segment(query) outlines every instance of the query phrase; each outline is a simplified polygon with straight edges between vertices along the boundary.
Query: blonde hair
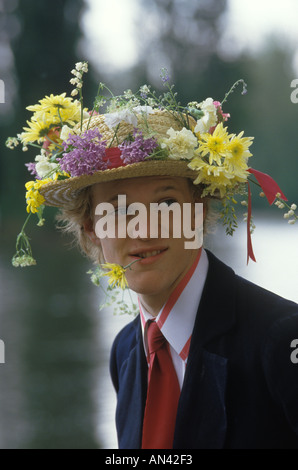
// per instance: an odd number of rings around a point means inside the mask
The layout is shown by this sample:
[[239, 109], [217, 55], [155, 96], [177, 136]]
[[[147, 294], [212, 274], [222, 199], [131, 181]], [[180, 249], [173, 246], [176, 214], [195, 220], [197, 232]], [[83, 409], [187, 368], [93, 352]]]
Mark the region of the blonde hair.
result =
[[73, 239], [73, 244], [77, 246], [83, 254], [92, 260], [92, 261], [97, 264], [105, 261], [102, 252], [101, 247], [94, 244], [93, 243], [85, 230], [84, 225], [93, 223], [92, 216], [92, 209], [93, 205], [92, 196], [92, 185], [79, 191], [76, 197], [73, 201], [71, 208], [64, 209], [62, 208], [56, 217], [59, 223], [57, 228], [68, 234], [72, 235]]
[[[96, 264], [105, 262], [101, 247], [94, 244], [88, 235], [84, 227], [86, 225], [93, 225], [93, 199], [92, 190], [93, 186], [88, 186], [78, 192], [72, 203], [72, 207], [65, 209], [62, 208], [56, 218], [59, 221], [58, 228], [64, 232], [73, 236], [73, 244], [77, 246], [83, 254], [93, 261]], [[208, 197], [201, 200], [202, 188], [199, 186], [194, 185], [192, 181], [188, 179], [190, 189], [194, 202], [203, 202], [204, 204], [205, 217], [204, 222], [204, 233], [209, 232], [211, 227], [214, 225], [218, 217], [215, 211], [212, 209], [211, 204], [214, 198]]]

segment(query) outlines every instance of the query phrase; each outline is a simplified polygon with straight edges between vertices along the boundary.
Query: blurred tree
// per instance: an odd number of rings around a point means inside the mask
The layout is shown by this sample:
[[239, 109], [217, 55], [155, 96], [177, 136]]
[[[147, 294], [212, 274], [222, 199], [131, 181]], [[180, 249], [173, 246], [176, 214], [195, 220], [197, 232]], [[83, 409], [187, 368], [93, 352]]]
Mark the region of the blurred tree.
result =
[[[245, 129], [245, 134], [256, 136], [252, 150], [255, 157], [251, 159], [251, 165], [261, 170], [270, 172], [287, 191], [288, 197], [297, 200], [296, 178], [290, 175], [298, 175], [298, 158], [296, 151], [298, 138], [296, 128], [298, 106], [290, 102], [290, 82], [295, 77], [292, 65], [294, 51], [287, 42], [278, 37], [269, 38], [263, 49], [252, 55], [244, 53], [228, 58], [223, 54], [221, 41], [224, 28], [224, 18], [228, 5], [226, 0], [140, 0], [142, 4], [139, 24], [140, 52], [140, 62], [133, 72], [137, 83], [152, 83], [156, 86], [161, 86], [159, 71], [164, 66], [168, 68], [182, 104], [194, 99], [199, 101], [207, 96], [221, 101], [232, 84], [241, 77], [248, 83], [248, 96], [241, 97], [239, 89], [224, 106], [224, 111], [231, 113], [230, 128], [237, 132]], [[255, 202], [265, 207], [258, 198]]]
[[[65, 91], [70, 93], [71, 87], [67, 77], [71, 78], [70, 72], [77, 60], [77, 45], [81, 36], [80, 23], [80, 18], [85, 4], [84, 0], [58, 0], [53, 3], [31, 0], [1, 0], [2, 15], [1, 19], [2, 27], [0, 39], [0, 52], [5, 44], [6, 57], [14, 57], [10, 62], [10, 80], [13, 81], [15, 74], [15, 80], [17, 92], [13, 105], [13, 123], [11, 117], [7, 122], [3, 117], [0, 130], [1, 148], [1, 165], [0, 172], [1, 202], [6, 197], [6, 204], [2, 204], [2, 210], [4, 216], [18, 206], [15, 198], [23, 197], [23, 183], [27, 174], [25, 167], [19, 162], [22, 157], [19, 151], [13, 152], [3, 148], [7, 135], [16, 135], [30, 117], [30, 113], [25, 110], [26, 106], [34, 104], [46, 94], [59, 94]], [[32, 161], [32, 156], [24, 154], [23, 162]], [[11, 181], [14, 181], [14, 191], [11, 191]], [[7, 199], [9, 193], [9, 206]]]
[[[18, 305], [8, 312], [11, 323], [6, 332], [8, 340], [19, 344], [11, 348], [16, 357], [19, 369], [12, 360], [8, 361], [6, 370], [8, 382], [16, 375], [20, 382], [24, 416], [14, 416], [10, 412], [16, 405], [13, 391], [0, 389], [2, 403], [9, 403], [5, 419], [1, 423], [1, 445], [7, 444], [8, 448], [16, 445], [20, 448], [95, 448], [99, 445], [96, 438], [95, 407], [92, 392], [93, 371], [97, 368], [93, 322], [86, 311], [88, 302], [81, 304], [75, 293], [88, 282], [81, 275], [87, 270], [80, 255], [66, 249], [65, 244], [53, 241], [56, 235], [47, 223], [40, 238], [36, 237], [36, 256], [39, 264], [33, 269], [18, 271], [9, 264], [14, 251], [15, 236], [26, 216], [24, 195], [25, 191], [24, 184], [30, 177], [24, 165], [27, 161], [33, 161], [36, 154], [33, 148], [23, 155], [19, 146], [15, 151], [7, 150], [4, 145], [7, 136], [19, 133], [31, 115], [26, 106], [35, 104], [47, 94], [71, 93], [72, 87], [69, 82], [74, 63], [85, 58], [77, 55], [77, 45], [81, 37], [80, 18], [85, 4], [84, 0], [58, 0], [54, 2], [30, 0], [0, 0], [0, 49], [1, 61], [0, 78], [5, 77], [7, 91], [15, 89], [13, 99], [6, 103], [11, 105], [11, 114], [2, 115], [0, 134], [0, 191], [2, 215], [0, 237], [0, 263], [5, 277], [11, 279], [13, 295]], [[2, 332], [6, 307], [2, 297], [1, 327]], [[17, 287], [17, 278], [24, 287], [25, 296]], [[22, 342], [15, 335], [15, 331], [19, 329], [22, 335]], [[10, 428], [19, 429], [14, 434], [5, 431]], [[55, 214], [51, 210], [46, 213], [46, 219]], [[60, 270], [61, 265], [67, 267], [68, 274]], [[23, 422], [27, 432], [21, 432]], [[86, 89], [91, 79], [89, 74]]]
[[298, 197], [297, 185], [298, 173], [298, 136], [297, 132], [298, 110], [298, 105], [291, 102], [291, 82], [296, 76], [292, 66], [292, 61], [294, 52], [287, 42], [282, 41], [280, 37], [271, 36], [256, 56], [242, 57], [242, 71], [248, 83], [248, 94], [245, 100], [245, 114], [241, 118], [247, 134], [256, 136], [252, 149], [254, 156], [251, 160], [251, 165], [262, 171], [268, 172], [277, 180], [289, 199], [297, 203]]
[[151, 82], [155, 82], [158, 77], [158, 70], [165, 65], [174, 77], [178, 92], [181, 86], [191, 94], [198, 85], [198, 80], [203, 76], [212, 57], [217, 55], [217, 50], [221, 35], [221, 20], [227, 6], [227, 0], [140, 0], [142, 4], [142, 16], [146, 21], [140, 19], [141, 28], [139, 32], [140, 36], [140, 62], [143, 66], [143, 70]]

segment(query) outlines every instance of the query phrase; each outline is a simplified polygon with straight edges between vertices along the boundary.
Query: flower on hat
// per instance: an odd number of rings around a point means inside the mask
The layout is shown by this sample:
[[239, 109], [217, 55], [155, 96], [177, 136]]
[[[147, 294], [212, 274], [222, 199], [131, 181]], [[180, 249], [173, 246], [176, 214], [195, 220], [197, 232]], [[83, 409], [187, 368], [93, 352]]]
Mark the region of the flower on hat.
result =
[[68, 139], [69, 135], [74, 133], [72, 128], [65, 124], [65, 125], [62, 126], [60, 134], [60, 138], [62, 141], [66, 141]]
[[144, 138], [143, 133], [137, 129], [134, 129], [133, 134], [134, 139], [130, 141], [125, 141], [118, 146], [121, 151], [121, 158], [125, 164], [138, 163], [136, 162], [144, 161], [148, 157], [153, 154], [154, 150], [158, 148], [158, 143], [154, 137]]
[[27, 121], [28, 127], [24, 127], [24, 131], [21, 135], [21, 139], [22, 143], [32, 143], [34, 142], [41, 143], [45, 141], [46, 137], [52, 128], [53, 124], [52, 120], [47, 118], [47, 116], [43, 116], [42, 118], [38, 120], [32, 119], [31, 121]]
[[253, 137], [243, 137], [244, 132], [243, 131], [238, 134], [238, 136], [234, 135], [230, 136], [229, 142], [227, 146], [227, 162], [230, 167], [233, 168], [239, 167], [243, 169], [247, 170], [247, 164], [248, 158], [252, 156], [251, 151], [250, 153], [249, 148], [252, 143]]
[[194, 150], [198, 145], [198, 141], [196, 137], [191, 130], [189, 130], [184, 127], [181, 131], [176, 131], [171, 127], [166, 133], [170, 136], [162, 142], [161, 147], [168, 149], [169, 153], [169, 158], [175, 160], [185, 159], [190, 160], [194, 155]]
[[136, 116], [131, 109], [127, 108], [119, 111], [114, 112], [105, 114], [105, 121], [108, 127], [112, 129], [116, 127], [123, 121], [136, 127], [138, 122]]
[[36, 156], [35, 159], [36, 162], [35, 166], [35, 170], [38, 176], [42, 179], [50, 176], [51, 174], [53, 177], [53, 179], [55, 179], [55, 175], [59, 170], [60, 169], [58, 164], [56, 163], [52, 163], [49, 158], [46, 154], [45, 150], [42, 150], [40, 155]]
[[51, 179], [44, 179], [46, 180], [30, 181], [25, 184], [25, 185], [27, 192], [26, 191], [27, 212], [37, 213], [40, 207], [41, 206], [42, 206], [45, 201], [44, 197], [40, 194], [39, 189], [44, 185], [52, 181]]
[[214, 161], [217, 165], [221, 165], [221, 158], [225, 157], [227, 152], [228, 133], [226, 128], [224, 128], [221, 122], [215, 129], [213, 133], [205, 133], [201, 135], [198, 152], [204, 157], [208, 154], [209, 164], [212, 165]]
[[101, 135], [98, 129], [90, 129], [79, 135], [69, 135], [68, 139], [63, 144], [65, 152], [59, 162], [60, 167], [62, 171], [69, 173], [71, 177], [86, 175], [90, 175], [97, 171], [107, 169], [107, 162], [102, 158], [105, 156], [106, 142], [101, 140]]
[[203, 198], [209, 194], [212, 196], [219, 192], [220, 197], [224, 197], [226, 193], [228, 188], [232, 186], [232, 180], [234, 179], [234, 175], [230, 172], [227, 169], [224, 165], [212, 165], [198, 156], [193, 159], [189, 164], [189, 167], [197, 172], [198, 177], [194, 180], [194, 184], [202, 184], [205, 186], [202, 195]]
[[66, 93], [62, 93], [61, 95], [51, 95], [39, 100], [39, 104], [38, 104], [25, 108], [34, 113], [30, 121], [27, 121], [28, 126], [21, 135], [22, 143], [31, 143], [36, 142], [41, 143], [49, 140], [49, 133], [54, 128], [66, 125], [73, 126], [79, 122], [81, 117], [81, 104], [78, 100], [74, 102], [72, 98], [66, 97]]
[[213, 195], [218, 191], [222, 199], [232, 190], [247, 181], [247, 173], [248, 167], [247, 162], [248, 158], [252, 155], [248, 149], [252, 143], [253, 137], [245, 138], [242, 131], [238, 136], [233, 134], [229, 135], [226, 128], [223, 127], [223, 123], [220, 123], [212, 134], [206, 133], [201, 135], [201, 139], [197, 151], [197, 156], [191, 160], [188, 166], [192, 169], [198, 172], [198, 176], [194, 182], [196, 184], [204, 184], [203, 196], [210, 194]]
[[118, 111], [107, 113], [105, 115], [105, 122], [110, 129], [116, 128], [121, 122], [125, 122], [134, 126], [137, 127], [138, 121], [137, 115], [143, 115], [147, 116], [153, 113], [153, 110], [151, 106], [143, 106], [140, 105], [132, 107], [126, 107]]
[[209, 97], [205, 100], [197, 105], [197, 107], [201, 109], [204, 114], [202, 118], [197, 121], [197, 124], [194, 130], [195, 134], [208, 132], [210, 128], [216, 125], [218, 119], [217, 118], [217, 108], [214, 103], [213, 99]]

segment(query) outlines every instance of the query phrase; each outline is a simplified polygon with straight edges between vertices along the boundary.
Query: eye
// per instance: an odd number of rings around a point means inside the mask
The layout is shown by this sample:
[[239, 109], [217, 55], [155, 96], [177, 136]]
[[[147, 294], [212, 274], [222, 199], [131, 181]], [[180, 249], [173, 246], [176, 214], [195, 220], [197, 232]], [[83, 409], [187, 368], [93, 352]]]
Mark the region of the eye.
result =
[[114, 213], [120, 215], [118, 216], [125, 215], [127, 214], [127, 208], [126, 206], [122, 206], [120, 207], [116, 207], [114, 211]]
[[161, 204], [167, 204], [165, 205], [169, 206], [177, 202], [177, 200], [173, 198], [168, 198], [168, 199], [161, 201], [160, 205]]

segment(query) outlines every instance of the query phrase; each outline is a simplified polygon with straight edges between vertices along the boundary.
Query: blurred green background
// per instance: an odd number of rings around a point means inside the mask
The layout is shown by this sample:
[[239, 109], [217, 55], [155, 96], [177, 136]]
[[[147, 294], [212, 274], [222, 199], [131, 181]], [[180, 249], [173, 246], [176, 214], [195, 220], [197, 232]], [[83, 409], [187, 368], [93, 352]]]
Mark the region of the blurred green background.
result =
[[[30, 179], [24, 164], [35, 159], [36, 151], [8, 150], [5, 146], [6, 136], [16, 136], [31, 116], [25, 107], [34, 104], [47, 94], [71, 93], [70, 72], [77, 61], [89, 60], [89, 71], [84, 87], [85, 105], [91, 109], [99, 81], [108, 82], [116, 94], [127, 88], [135, 90], [142, 84], [149, 83], [160, 89], [159, 69], [164, 65], [168, 68], [182, 103], [194, 100], [200, 101], [209, 96], [221, 101], [232, 84], [241, 77], [248, 83], [248, 94], [241, 97], [240, 89], [231, 95], [223, 110], [231, 114], [229, 129], [236, 133], [244, 129], [246, 136], [255, 136], [250, 165], [262, 171], [268, 171], [278, 182], [290, 201], [297, 203], [298, 148], [298, 105], [291, 102], [291, 83], [298, 75], [295, 65], [298, 44], [284, 32], [274, 33], [274, 27], [259, 47], [252, 49], [239, 46], [244, 37], [228, 35], [232, 3], [227, 0], [56, 0], [0, 0], [0, 79], [5, 83], [5, 103], [0, 103], [0, 336], [5, 343], [5, 364], [0, 364], [0, 448], [100, 448], [108, 445], [99, 429], [104, 403], [96, 397], [101, 393], [102, 367], [107, 369], [108, 351], [102, 346], [100, 333], [104, 319], [97, 311], [98, 295], [85, 273], [91, 265], [54, 228], [55, 210], [47, 209], [45, 227], [30, 226], [29, 232], [38, 266], [22, 269], [12, 268], [10, 261], [15, 249], [15, 238], [25, 219], [24, 183]], [[295, 12], [277, 3], [271, 6], [290, 21]], [[264, 201], [254, 196], [254, 208], [267, 209]], [[253, 30], [258, 9], [246, 21]], [[239, 19], [246, 15], [245, 9], [237, 8]], [[133, 45], [132, 49], [122, 50], [125, 41]], [[276, 218], [282, 215], [274, 208]]]

